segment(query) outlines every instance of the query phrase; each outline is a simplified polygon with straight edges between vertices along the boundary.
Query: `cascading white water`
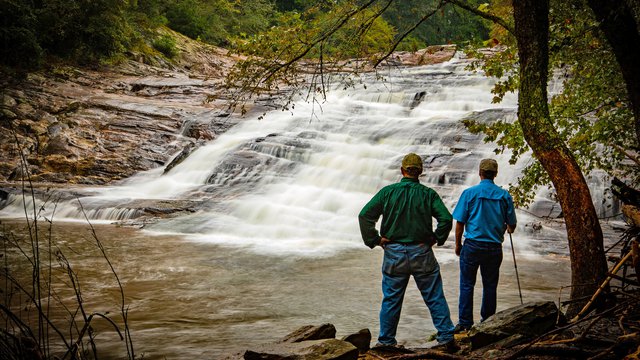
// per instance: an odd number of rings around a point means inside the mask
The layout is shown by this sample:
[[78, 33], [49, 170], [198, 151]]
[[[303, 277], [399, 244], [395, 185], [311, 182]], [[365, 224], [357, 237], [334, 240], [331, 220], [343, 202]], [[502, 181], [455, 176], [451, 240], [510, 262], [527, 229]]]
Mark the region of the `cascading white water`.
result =
[[[343, 249], [361, 246], [356, 218], [360, 209], [379, 188], [399, 179], [399, 161], [408, 151], [420, 154], [425, 159], [425, 173], [421, 181], [437, 190], [451, 211], [460, 192], [478, 181], [477, 166], [481, 158], [495, 156], [501, 167], [496, 183], [505, 186], [515, 181], [528, 158], [513, 166], [508, 164], [508, 154], [496, 156], [492, 153], [495, 145], [483, 143], [482, 137], [466, 131], [460, 120], [470, 117], [479, 121], [514, 120], [517, 96], [509, 93], [500, 104], [492, 104], [492, 80], [464, 70], [468, 60], [457, 58], [443, 64], [393, 70], [385, 82], [375, 81], [373, 76], [365, 76], [361, 86], [344, 90], [336, 86], [321, 105], [300, 101], [293, 112], [273, 111], [262, 120], [247, 119], [196, 151], [166, 174], [159, 168], [133, 176], [121, 186], [84, 190], [93, 194], [80, 199], [89, 219], [112, 221], [140, 215], [140, 211], [127, 209], [125, 204], [132, 199], [196, 199], [207, 203], [206, 210], [162, 222], [148, 228], [149, 232], [183, 234], [194, 240], [242, 247], [258, 253], [274, 255], [329, 256]], [[84, 219], [75, 200], [57, 203], [55, 219]], [[23, 217], [22, 199], [14, 196], [0, 213], [3, 218], [17, 213]], [[559, 239], [562, 231], [539, 229], [524, 237]], [[525, 212], [518, 212], [521, 226], [536, 219]], [[551, 203], [543, 191], [537, 205]], [[51, 217], [50, 208], [42, 213]]]

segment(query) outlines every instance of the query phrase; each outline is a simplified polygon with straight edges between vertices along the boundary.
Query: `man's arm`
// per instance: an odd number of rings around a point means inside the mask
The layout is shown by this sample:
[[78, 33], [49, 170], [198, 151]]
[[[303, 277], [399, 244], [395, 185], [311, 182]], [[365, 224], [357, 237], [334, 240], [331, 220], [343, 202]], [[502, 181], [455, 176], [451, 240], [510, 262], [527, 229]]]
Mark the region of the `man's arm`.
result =
[[457, 256], [460, 256], [461, 251], [462, 247], [462, 238], [464, 231], [465, 224], [458, 221], [456, 221], [455, 236], [455, 252]]
[[515, 230], [517, 224], [517, 220], [515, 212], [515, 208], [512, 197], [511, 197], [509, 193], [506, 199], [507, 204], [506, 215], [506, 219], [507, 229], [508, 233], [513, 233]]
[[434, 198], [432, 201], [432, 216], [437, 220], [437, 226], [434, 234], [437, 245], [439, 246], [443, 245], [447, 238], [452, 228], [452, 216], [446, 207], [437, 193], [434, 192]]
[[382, 213], [383, 206], [380, 200], [380, 193], [378, 193], [365, 205], [358, 216], [360, 229], [362, 238], [366, 246], [373, 248], [378, 245], [382, 245], [380, 236], [375, 228], [376, 223]]

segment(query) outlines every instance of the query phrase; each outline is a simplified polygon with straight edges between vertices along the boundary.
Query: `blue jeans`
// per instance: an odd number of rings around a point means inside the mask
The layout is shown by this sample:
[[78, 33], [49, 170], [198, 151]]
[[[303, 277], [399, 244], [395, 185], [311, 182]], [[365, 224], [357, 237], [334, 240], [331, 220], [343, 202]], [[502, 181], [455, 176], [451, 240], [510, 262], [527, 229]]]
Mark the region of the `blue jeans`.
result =
[[466, 239], [463, 244], [460, 256], [460, 283], [459, 306], [459, 320], [458, 324], [463, 327], [468, 328], [472, 326], [474, 322], [473, 317], [473, 302], [474, 290], [478, 268], [480, 268], [483, 290], [481, 309], [481, 321], [483, 321], [496, 312], [497, 297], [497, 287], [499, 279], [499, 271], [503, 256], [501, 244], [470, 240]]
[[382, 268], [382, 284], [383, 300], [380, 313], [380, 330], [378, 342], [387, 345], [394, 345], [398, 343], [395, 338], [405, 292], [410, 276], [413, 275], [414, 279], [431, 314], [432, 320], [437, 330], [437, 340], [442, 343], [453, 339], [454, 326], [451, 320], [449, 308], [444, 295], [438, 263], [430, 247], [425, 243], [411, 244], [390, 243], [385, 246]]

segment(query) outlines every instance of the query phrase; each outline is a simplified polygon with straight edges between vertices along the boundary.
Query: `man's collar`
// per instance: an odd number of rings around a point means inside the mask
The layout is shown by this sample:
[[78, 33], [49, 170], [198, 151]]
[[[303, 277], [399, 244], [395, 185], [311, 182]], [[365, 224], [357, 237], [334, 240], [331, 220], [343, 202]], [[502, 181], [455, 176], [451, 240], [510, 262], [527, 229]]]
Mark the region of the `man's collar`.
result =
[[481, 183], [486, 182], [488, 182], [493, 184], [494, 182], [494, 180], [488, 179], [483, 179], [482, 178]]
[[401, 181], [402, 182], [419, 182], [419, 179], [418, 178], [404, 177], [403, 177]]

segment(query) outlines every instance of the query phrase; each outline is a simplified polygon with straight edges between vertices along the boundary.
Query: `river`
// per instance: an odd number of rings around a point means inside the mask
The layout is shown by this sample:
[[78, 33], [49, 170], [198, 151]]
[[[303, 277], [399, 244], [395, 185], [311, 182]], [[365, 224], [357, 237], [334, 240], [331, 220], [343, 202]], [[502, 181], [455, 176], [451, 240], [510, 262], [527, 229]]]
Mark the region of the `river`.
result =
[[[381, 249], [370, 250], [361, 243], [356, 214], [379, 188], [400, 179], [399, 164], [404, 154], [415, 151], [425, 159], [425, 174], [420, 180], [437, 191], [451, 211], [462, 190], [478, 182], [477, 169], [480, 158], [495, 157], [501, 166], [496, 183], [505, 187], [516, 180], [529, 157], [511, 166], [508, 154], [494, 155], [495, 144], [484, 144], [481, 136], [468, 133], [460, 121], [464, 119], [514, 121], [517, 96], [509, 93], [501, 104], [492, 104], [491, 80], [465, 70], [468, 61], [458, 56], [444, 64], [388, 70], [386, 82], [375, 81], [372, 75], [363, 76], [362, 83], [346, 90], [336, 84], [324, 102], [296, 102], [294, 111], [272, 111], [262, 119], [248, 118], [199, 149], [165, 175], [162, 168], [141, 173], [115, 186], [79, 190], [82, 210], [74, 199], [47, 206], [40, 215], [53, 220], [52, 235], [63, 247], [83, 282], [85, 300], [97, 309], [117, 307], [118, 296], [114, 282], [96, 250], [82, 212], [86, 212], [123, 283], [130, 308], [130, 323], [135, 349], [150, 359], [213, 358], [248, 345], [277, 340], [302, 325], [333, 323], [340, 337], [367, 327], [377, 337], [377, 317], [381, 299], [380, 282]], [[561, 221], [543, 218], [560, 212], [547, 189], [540, 190], [532, 207], [518, 210], [519, 227], [513, 239], [524, 300], [558, 300], [559, 288], [570, 283], [567, 245]], [[194, 213], [157, 221], [142, 230], [108, 224], [140, 215], [125, 205], [136, 200], [177, 200], [195, 200], [201, 204]], [[397, 339], [406, 346], [425, 346], [434, 330], [427, 310], [413, 284], [408, 289]], [[434, 250], [442, 268], [444, 285], [454, 322], [457, 318], [457, 263], [451, 234], [446, 245]], [[520, 303], [510, 246], [507, 242], [499, 287], [498, 311]], [[17, 230], [24, 213], [20, 197], [14, 196], [4, 202], [0, 215], [5, 225]], [[603, 218], [615, 212], [617, 208], [605, 197], [606, 178], [596, 176], [590, 181], [596, 204]], [[104, 326], [104, 357], [119, 358], [124, 348]], [[476, 314], [481, 299], [476, 295]]]

